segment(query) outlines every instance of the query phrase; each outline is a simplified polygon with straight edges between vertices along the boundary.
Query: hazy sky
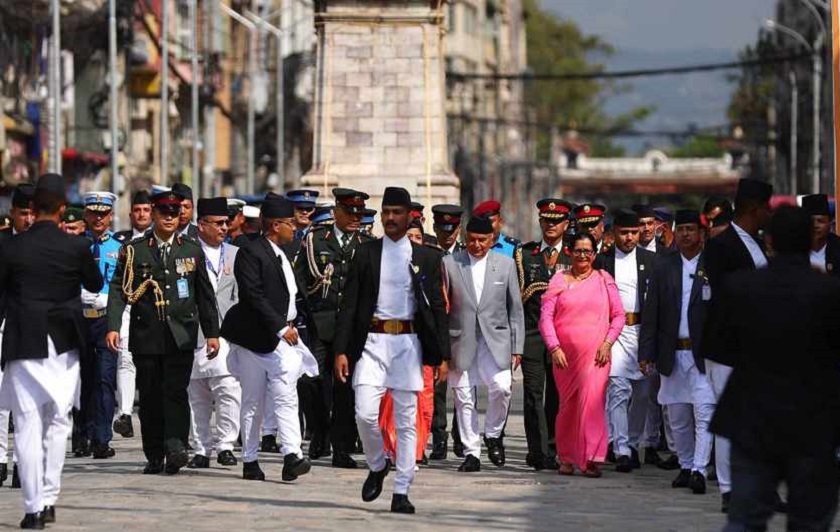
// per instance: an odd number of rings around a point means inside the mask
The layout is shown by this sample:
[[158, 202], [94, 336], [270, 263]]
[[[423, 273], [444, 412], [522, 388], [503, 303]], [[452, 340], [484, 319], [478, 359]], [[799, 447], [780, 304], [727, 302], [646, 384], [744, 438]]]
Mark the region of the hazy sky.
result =
[[754, 41], [765, 18], [773, 16], [776, 0], [541, 0], [543, 7], [552, 12], [576, 21], [584, 32], [600, 35], [607, 41], [619, 48], [635, 48], [648, 50], [667, 49], [721, 48], [735, 51]]

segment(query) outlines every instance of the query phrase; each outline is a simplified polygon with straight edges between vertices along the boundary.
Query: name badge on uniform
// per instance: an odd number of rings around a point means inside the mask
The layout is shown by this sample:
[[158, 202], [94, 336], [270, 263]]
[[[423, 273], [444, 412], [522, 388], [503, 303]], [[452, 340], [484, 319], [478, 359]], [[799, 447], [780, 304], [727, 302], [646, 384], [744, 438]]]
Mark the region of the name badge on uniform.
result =
[[711, 288], [708, 284], [704, 284], [702, 287], [702, 300], [705, 301], [709, 301], [711, 298]]
[[183, 278], [177, 280], [177, 285], [178, 295], [179, 299], [187, 299], [189, 296], [189, 287], [187, 279]]

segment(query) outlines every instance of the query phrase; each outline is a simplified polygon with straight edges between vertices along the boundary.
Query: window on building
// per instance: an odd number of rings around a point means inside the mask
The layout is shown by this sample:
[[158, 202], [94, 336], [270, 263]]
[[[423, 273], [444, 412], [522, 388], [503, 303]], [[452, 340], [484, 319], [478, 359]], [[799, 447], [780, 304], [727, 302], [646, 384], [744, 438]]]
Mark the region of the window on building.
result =
[[450, 33], [454, 33], [457, 32], [457, 4], [451, 1], [448, 5], [448, 13], [447, 28]]
[[463, 4], [464, 17], [463, 24], [464, 32], [471, 35], [475, 35], [478, 33], [479, 23], [478, 11], [475, 6], [467, 4]]

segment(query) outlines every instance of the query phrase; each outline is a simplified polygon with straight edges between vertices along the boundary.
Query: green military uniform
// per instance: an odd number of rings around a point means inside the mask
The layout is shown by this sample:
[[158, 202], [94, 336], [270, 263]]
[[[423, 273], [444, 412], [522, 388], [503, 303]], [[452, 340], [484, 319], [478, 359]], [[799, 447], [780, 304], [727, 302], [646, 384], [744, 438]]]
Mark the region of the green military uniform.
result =
[[[356, 447], [356, 431], [353, 392], [349, 382], [344, 384], [333, 380], [333, 358], [335, 354], [332, 347], [339, 309], [351, 264], [359, 244], [374, 239], [369, 235], [361, 232], [337, 234], [336, 226], [313, 226], [302, 242], [294, 262], [296, 273], [303, 280], [316, 334], [310, 341], [310, 348], [318, 361], [320, 372], [319, 377], [302, 379], [299, 389], [302, 404], [306, 404], [310, 411], [306, 414], [313, 426], [313, 436], [309, 454], [312, 459], [328, 454], [330, 441], [333, 448], [333, 465], [341, 467], [356, 467], [348, 455]], [[359, 213], [364, 212], [364, 200], [368, 198], [367, 194], [347, 189], [335, 189], [336, 207]], [[333, 389], [330, 394], [330, 383]]]
[[129, 347], [137, 367], [137, 383], [140, 394], [140, 419], [142, 426], [143, 450], [151, 464], [185, 448], [190, 426], [190, 413], [187, 391], [200, 324], [206, 338], [217, 338], [219, 334], [219, 321], [214, 292], [205, 267], [205, 257], [199, 244], [191, 238], [173, 236], [166, 261], [162, 261], [161, 245], [152, 231], [122, 247], [116, 272], [111, 282], [108, 305], [108, 332], [119, 332], [125, 304], [131, 304], [129, 336]]
[[[558, 397], [553, 376], [552, 364], [539, 331], [541, 297], [545, 292], [553, 275], [571, 268], [571, 259], [561, 241], [556, 248], [550, 247], [541, 240], [528, 242], [516, 249], [514, 255], [523, 301], [525, 316], [526, 337], [522, 365], [524, 393], [524, 417], [528, 449], [527, 464], [537, 468], [552, 467], [554, 450], [554, 429], [558, 406]], [[570, 205], [562, 200], [546, 199], [537, 203], [541, 217], [559, 223], [565, 222], [570, 211]]]

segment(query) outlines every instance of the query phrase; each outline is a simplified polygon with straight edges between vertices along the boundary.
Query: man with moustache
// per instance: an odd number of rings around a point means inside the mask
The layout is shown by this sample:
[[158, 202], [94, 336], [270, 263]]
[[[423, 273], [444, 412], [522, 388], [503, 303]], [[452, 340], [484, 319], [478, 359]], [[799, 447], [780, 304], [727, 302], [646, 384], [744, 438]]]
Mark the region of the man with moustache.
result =
[[12, 223], [9, 228], [0, 231], [0, 240], [9, 236], [15, 235], [27, 230], [33, 223], [35, 218], [31, 203], [34, 193], [34, 186], [28, 183], [24, 183], [17, 186], [12, 193], [10, 215]]
[[802, 207], [811, 218], [812, 224], [812, 232], [810, 258], [811, 266], [819, 270], [840, 277], [840, 237], [830, 231], [833, 220], [830, 211], [828, 197], [824, 194], [805, 195], [802, 199]]
[[286, 192], [286, 198], [290, 200], [294, 205], [295, 209], [294, 217], [295, 229], [295, 241], [301, 241], [312, 224], [311, 217], [315, 210], [316, 202], [319, 192], [314, 190], [301, 189]]
[[194, 208], [193, 192], [190, 186], [183, 183], [177, 183], [172, 186], [172, 191], [179, 195], [183, 198], [179, 215], [178, 232], [179, 236], [187, 236], [194, 239], [198, 237], [198, 227], [192, 222], [193, 218]]
[[405, 189], [389, 186], [384, 192], [380, 214], [386, 237], [359, 245], [346, 286], [335, 337], [335, 375], [343, 384], [352, 379], [356, 399], [355, 406], [357, 425], [370, 471], [362, 489], [363, 502], [374, 501], [381, 493], [384, 479], [390, 470], [379, 425], [379, 415], [382, 398], [389, 390], [393, 401], [397, 439], [396, 476], [390, 512], [413, 514], [416, 510], [407, 497], [415, 469], [417, 392], [423, 389], [423, 365], [435, 367], [436, 382], [445, 381], [449, 356], [448, 324], [441, 277], [441, 254], [430, 247], [413, 244], [406, 235], [410, 220], [411, 198]]

